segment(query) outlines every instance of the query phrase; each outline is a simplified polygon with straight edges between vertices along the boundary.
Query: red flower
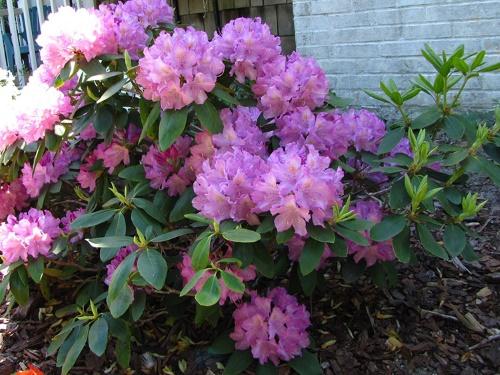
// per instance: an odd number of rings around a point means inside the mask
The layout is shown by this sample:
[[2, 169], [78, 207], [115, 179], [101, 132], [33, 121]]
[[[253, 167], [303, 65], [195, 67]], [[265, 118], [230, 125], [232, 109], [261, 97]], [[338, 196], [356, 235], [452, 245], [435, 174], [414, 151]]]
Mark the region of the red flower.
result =
[[30, 369], [16, 372], [16, 375], [44, 375], [43, 371], [38, 368], [32, 364], [29, 364], [28, 367]]

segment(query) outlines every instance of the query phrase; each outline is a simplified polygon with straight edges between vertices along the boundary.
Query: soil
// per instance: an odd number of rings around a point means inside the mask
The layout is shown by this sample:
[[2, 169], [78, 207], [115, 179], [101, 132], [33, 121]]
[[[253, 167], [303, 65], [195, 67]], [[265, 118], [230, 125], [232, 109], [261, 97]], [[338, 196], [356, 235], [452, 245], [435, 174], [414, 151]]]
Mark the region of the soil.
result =
[[[399, 282], [397, 287], [387, 290], [380, 289], [364, 278], [351, 285], [345, 284], [337, 272], [329, 273], [324, 293], [317, 293], [308, 303], [314, 326], [311, 330], [315, 347], [325, 374], [414, 374], [418, 375], [437, 374], [500, 374], [500, 243], [498, 191], [476, 180], [474, 188], [479, 188], [483, 197], [490, 199], [489, 208], [476, 221], [467, 223], [480, 234], [473, 244], [480, 258], [477, 262], [465, 263], [460, 268], [453, 263], [422, 256], [417, 265], [398, 265]], [[205, 328], [196, 330], [186, 322], [172, 324], [166, 310], [158, 310], [145, 317], [146, 322], [140, 328], [147, 345], [133, 345], [137, 351], [133, 353], [129, 374], [182, 374], [180, 368], [184, 368], [184, 374], [222, 374], [219, 363], [225, 363], [226, 356], [210, 356], [206, 350], [213, 332]], [[57, 374], [54, 358], [46, 358], [45, 353], [51, 336], [57, 332], [53, 326], [57, 319], [45, 317], [43, 299], [34, 299], [28, 308], [15, 308], [7, 315], [5, 304], [0, 309], [0, 356], [0, 375], [9, 374], [32, 363], [43, 369], [46, 374]], [[109, 374], [120, 373], [110, 357], [104, 360], [88, 353], [77, 364], [71, 374]], [[284, 365], [280, 370], [281, 375], [293, 373]]]

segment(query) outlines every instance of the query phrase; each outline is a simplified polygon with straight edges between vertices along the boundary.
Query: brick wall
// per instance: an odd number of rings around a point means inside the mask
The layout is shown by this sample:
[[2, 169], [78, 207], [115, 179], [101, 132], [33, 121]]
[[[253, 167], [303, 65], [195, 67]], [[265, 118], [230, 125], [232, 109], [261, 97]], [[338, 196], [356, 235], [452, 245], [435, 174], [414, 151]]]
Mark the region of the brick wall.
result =
[[[362, 93], [362, 89], [376, 90], [381, 79], [386, 80], [392, 78], [404, 87], [408, 87], [410, 79], [414, 77], [416, 72], [425, 74], [431, 71], [419, 51], [425, 42], [429, 42], [434, 49], [451, 51], [460, 44], [465, 44], [466, 51], [487, 50], [490, 62], [500, 60], [500, 1], [472, 0], [294, 0], [294, 9], [297, 50], [306, 55], [316, 57], [326, 71], [333, 87], [340, 95], [354, 98], [359, 105], [370, 105], [376, 102]], [[490, 107], [500, 101], [500, 74], [487, 74], [473, 84], [463, 101], [474, 107]], [[421, 100], [415, 104], [424, 104]]]
[[[294, 25], [293, 21], [292, 0], [219, 0], [218, 4], [222, 25], [235, 18], [242, 17], [260, 17], [269, 25], [273, 33], [281, 37], [283, 50], [288, 53], [295, 49]], [[216, 28], [216, 25], [213, 10], [213, 0], [178, 0], [181, 23], [194, 25], [196, 27], [205, 30], [211, 38]]]

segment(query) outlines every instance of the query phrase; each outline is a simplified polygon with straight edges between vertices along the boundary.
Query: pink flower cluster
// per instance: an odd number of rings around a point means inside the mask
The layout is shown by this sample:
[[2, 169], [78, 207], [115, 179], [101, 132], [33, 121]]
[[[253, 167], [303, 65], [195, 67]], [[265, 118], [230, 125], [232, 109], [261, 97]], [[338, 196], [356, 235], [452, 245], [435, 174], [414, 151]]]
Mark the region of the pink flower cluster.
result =
[[99, 14], [107, 27], [114, 31], [115, 42], [119, 51], [123, 51], [127, 50], [133, 58], [138, 58], [139, 55], [146, 46], [149, 37], [146, 31], [147, 27], [155, 27], [162, 23], [173, 23], [173, 9], [167, 4], [166, 0], [132, 0], [124, 3], [120, 2], [118, 4], [102, 5], [99, 8]]
[[228, 151], [215, 153], [213, 158], [204, 162], [202, 171], [197, 177], [193, 186], [196, 196], [193, 200], [193, 206], [205, 216], [220, 221], [227, 219], [238, 221], [244, 220], [252, 224], [259, 224], [259, 219], [254, 212], [255, 204], [251, 197], [251, 193], [255, 189], [254, 182], [259, 176], [267, 171], [267, 166], [263, 159], [238, 148]]
[[29, 196], [35, 198], [39, 196], [41, 190], [45, 185], [59, 182], [59, 178], [68, 172], [70, 163], [79, 158], [79, 152], [74, 149], [70, 149], [64, 146], [60, 153], [48, 152], [45, 153], [36, 165], [34, 170], [29, 162], [25, 163], [22, 170], [22, 182]]
[[21, 179], [16, 179], [10, 183], [0, 182], [0, 220], [5, 219], [8, 215], [13, 214], [16, 210], [20, 210], [28, 206], [28, 200], [29, 198], [23, 185]]
[[40, 211], [32, 208], [27, 212], [21, 213], [18, 217], [11, 215], [8, 216], [6, 222], [0, 223], [0, 251], [4, 259], [4, 264], [10, 264], [19, 260], [26, 262], [29, 255], [34, 259], [40, 256], [48, 256], [51, 249], [53, 241], [61, 234], [61, 230], [59, 226], [60, 221], [54, 217], [49, 211]]
[[40, 82], [34, 81], [29, 83], [23, 88], [18, 96], [12, 101], [11, 106], [7, 112], [7, 118], [2, 120], [4, 122], [0, 130], [0, 150], [4, 149], [20, 139], [29, 144], [38, 140], [44, 137], [47, 131], [53, 130], [55, 125], [59, 122], [61, 118], [70, 114], [73, 108], [69, 98], [56, 89]]
[[222, 61], [217, 55], [205, 32], [197, 31], [191, 27], [186, 29], [176, 28], [172, 35], [164, 32], [159, 35], [152, 46], [144, 50], [144, 57], [139, 60], [139, 70], [137, 76], [137, 83], [143, 87], [144, 91], [143, 95], [147, 100], [160, 101], [162, 109], [180, 109], [192, 103], [203, 104], [207, 98], [207, 93], [214, 89], [217, 77], [224, 71], [224, 65]]
[[114, 273], [118, 267], [128, 255], [138, 249], [137, 245], [133, 244], [128, 246], [127, 246], [120, 249], [110, 263], [106, 266], [107, 274], [107, 275], [104, 281], [106, 285], [110, 285], [112, 278]]
[[71, 7], [62, 7], [55, 13], [50, 14], [47, 21], [42, 24], [41, 33], [37, 39], [37, 43], [41, 48], [40, 55], [43, 63], [51, 72], [54, 77], [58, 75], [67, 62], [76, 57], [89, 61], [99, 55], [107, 53], [112, 53], [116, 51], [116, 45], [114, 37], [113, 29], [108, 27], [97, 11], [87, 9], [83, 8], [76, 10]]
[[278, 117], [289, 112], [298, 107], [307, 107], [314, 109], [323, 105], [328, 95], [328, 82], [325, 74], [314, 59], [310, 58], [305, 58], [295, 52], [286, 59], [283, 57], [276, 60], [262, 68], [263, 72], [258, 78], [252, 88], [254, 92], [260, 99], [260, 106], [266, 118]]
[[168, 189], [169, 196], [174, 196], [184, 191], [188, 185], [193, 181], [183, 173], [179, 173], [183, 160], [189, 155], [191, 142], [191, 138], [187, 136], [183, 136], [178, 138], [176, 142], [168, 149], [164, 151], [160, 151], [156, 145], [151, 145], [147, 153], [143, 156], [141, 161], [144, 167], [146, 178], [150, 180], [150, 186], [155, 189]]
[[[370, 240], [370, 236], [368, 231], [364, 231], [363, 236], [370, 241], [369, 246], [362, 246], [347, 240], [347, 243], [349, 254], [353, 255], [355, 262], [358, 263], [363, 259], [366, 263], [367, 267], [372, 267], [377, 261], [391, 261], [395, 259], [395, 257], [392, 245], [392, 241], [376, 242]], [[382, 220], [383, 216], [382, 209], [378, 202], [370, 200], [371, 201], [358, 201], [351, 209], [356, 212], [357, 218], [370, 221], [376, 224]]]
[[268, 25], [261, 22], [261, 18], [239, 18], [229, 22], [222, 30], [221, 34], [216, 34], [213, 41], [217, 52], [225, 59], [229, 60], [232, 64], [230, 74], [235, 76], [239, 82], [244, 83], [246, 78], [252, 80], [256, 80], [258, 75], [262, 74], [262, 66], [270, 63], [276, 60], [281, 54], [280, 39], [272, 34]]
[[277, 119], [277, 134], [280, 138], [282, 146], [292, 142], [302, 144], [312, 144], [320, 153], [333, 159], [345, 154], [349, 147], [353, 146], [358, 151], [376, 152], [378, 146], [386, 131], [384, 122], [373, 113], [363, 109], [358, 111], [352, 110], [342, 113], [337, 111], [315, 115], [308, 107], [301, 107]]
[[295, 357], [300, 356], [303, 348], [306, 348], [309, 344], [307, 329], [311, 325], [309, 315], [304, 305], [298, 303], [296, 298], [288, 294], [284, 288], [276, 288], [267, 293], [267, 297], [260, 297], [254, 292], [252, 293], [251, 302], [239, 305], [233, 314], [235, 329], [229, 336], [236, 342], [235, 347], [239, 350], [245, 350], [250, 348], [254, 358], [258, 359], [261, 364], [271, 361], [275, 366], [279, 365], [280, 360], [288, 361]]
[[301, 147], [296, 144], [289, 144], [284, 148], [280, 148], [274, 151], [267, 160], [269, 171], [265, 173], [260, 173], [252, 187], [252, 198], [255, 203], [254, 212], [261, 213], [269, 211], [275, 218], [276, 229], [281, 232], [293, 227], [296, 234], [303, 236], [307, 235], [306, 224], [312, 217], [312, 222], [316, 225], [321, 225], [332, 216], [332, 205], [341, 204], [341, 197], [343, 193], [343, 185], [341, 181], [344, 175], [341, 169], [334, 170], [329, 167], [330, 162], [329, 158], [320, 156], [317, 150], [311, 145]]
[[[255, 266], [251, 265], [243, 269], [239, 268], [235, 265], [226, 265], [224, 271], [230, 273], [242, 282], [254, 280], [256, 277]], [[178, 266], [185, 285], [192, 279], [196, 272], [192, 265], [191, 257], [187, 254], [183, 256], [182, 261]], [[233, 303], [237, 302], [242, 298], [243, 294], [232, 291], [227, 287], [222, 279], [220, 279], [219, 283], [221, 290], [221, 296], [219, 302], [221, 306], [225, 304], [228, 299]], [[232, 249], [228, 248], [224, 254], [217, 254], [211, 253], [211, 261], [215, 262], [222, 259], [232, 257]], [[211, 271], [207, 271], [196, 284], [193, 288], [197, 291], [201, 290], [205, 282], [214, 273]]]
[[239, 106], [232, 110], [226, 108], [219, 113], [224, 125], [223, 132], [212, 136], [213, 143], [220, 152], [229, 151], [233, 148], [239, 148], [255, 155], [263, 156], [267, 156], [266, 143], [267, 139], [266, 135], [261, 132], [257, 125], [257, 120], [261, 112], [256, 107], [243, 107]]

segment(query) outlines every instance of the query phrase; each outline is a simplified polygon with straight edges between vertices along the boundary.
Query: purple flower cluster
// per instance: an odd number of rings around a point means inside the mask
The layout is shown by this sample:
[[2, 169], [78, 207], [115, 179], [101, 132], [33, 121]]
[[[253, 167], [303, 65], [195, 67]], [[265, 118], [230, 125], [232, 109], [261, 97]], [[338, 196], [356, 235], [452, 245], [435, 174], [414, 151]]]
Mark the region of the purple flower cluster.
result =
[[139, 69], [136, 82], [144, 88], [143, 96], [147, 99], [155, 101], [160, 101], [162, 109], [180, 109], [192, 103], [203, 104], [207, 98], [207, 93], [214, 89], [217, 77], [224, 71], [224, 65], [222, 61], [217, 55], [205, 32], [197, 31], [190, 26], [186, 29], [176, 28], [172, 35], [164, 32], [159, 35], [152, 46], [144, 50], [144, 56], [139, 62]]
[[269, 172], [260, 174], [253, 186], [252, 198], [255, 203], [254, 212], [261, 213], [269, 211], [275, 218], [276, 229], [280, 232], [293, 227], [296, 234], [303, 236], [307, 235], [306, 224], [311, 218], [315, 225], [321, 225], [332, 216], [332, 206], [341, 203], [341, 197], [343, 193], [343, 185], [341, 181], [344, 175], [341, 169], [334, 170], [329, 167], [330, 162], [329, 158], [320, 156], [317, 150], [311, 145], [301, 147], [296, 144], [290, 144], [283, 148], [276, 149], [270, 156], [267, 161]]
[[[72, 211], [67, 211], [65, 216], [61, 220], [61, 226], [62, 230], [65, 234], [69, 234], [73, 232], [71, 225], [78, 217], [82, 216], [86, 212], [84, 208], [80, 208]], [[78, 230], [75, 235], [71, 237], [70, 242], [75, 243], [81, 241], [83, 238], [84, 234], [83, 230]]]
[[36, 165], [34, 170], [29, 162], [25, 163], [22, 170], [22, 182], [29, 196], [35, 198], [39, 196], [41, 190], [45, 185], [55, 183], [59, 181], [59, 178], [68, 172], [70, 163], [79, 158], [79, 152], [74, 149], [69, 149], [68, 147], [64, 147], [60, 153], [48, 152], [45, 153]]
[[326, 113], [320, 113], [316, 115], [307, 107], [300, 107], [292, 112], [277, 119], [277, 133], [283, 145], [293, 142], [300, 144], [311, 144], [323, 155], [335, 159], [344, 154], [351, 145], [358, 151], [376, 152], [378, 146], [386, 131], [384, 122], [373, 113], [363, 109], [358, 111], [352, 110], [342, 113], [337, 111]]
[[328, 94], [328, 82], [325, 74], [314, 59], [302, 57], [299, 53], [294, 52], [286, 59], [283, 57], [277, 59], [262, 68], [263, 72], [257, 79], [252, 88], [254, 92], [260, 99], [260, 106], [266, 118], [278, 117], [289, 112], [298, 107], [307, 107], [314, 109], [323, 105]]
[[[368, 231], [364, 231], [363, 236], [370, 241], [368, 246], [362, 246], [347, 240], [347, 243], [349, 254], [353, 255], [355, 262], [358, 263], [363, 259], [366, 263], [367, 267], [372, 267], [377, 261], [392, 261], [395, 257], [392, 245], [392, 241], [375, 242], [370, 240], [370, 236]], [[357, 218], [370, 221], [374, 223], [379, 223], [383, 217], [382, 209], [378, 202], [370, 200], [371, 201], [358, 201], [351, 209], [356, 212]]]
[[274, 288], [264, 297], [260, 297], [254, 292], [252, 293], [251, 302], [239, 305], [233, 314], [236, 329], [229, 335], [236, 343], [236, 349], [241, 350], [251, 349], [252, 355], [262, 364], [270, 361], [277, 366], [281, 360], [288, 361], [301, 354], [302, 349], [309, 345], [307, 329], [310, 325], [309, 314], [304, 305], [299, 304], [296, 298], [288, 294], [284, 288]]
[[18, 217], [11, 215], [8, 216], [6, 221], [0, 224], [0, 251], [2, 254], [4, 264], [10, 264], [19, 260], [26, 262], [29, 255], [34, 259], [40, 256], [47, 256], [51, 249], [53, 241], [61, 234], [60, 223], [59, 219], [54, 218], [52, 214], [48, 211], [42, 211], [32, 208], [27, 212], [21, 213]]
[[261, 112], [256, 107], [243, 107], [239, 106], [233, 110], [225, 108], [219, 113], [224, 125], [223, 132], [212, 136], [213, 143], [219, 151], [229, 151], [233, 148], [239, 148], [255, 155], [263, 156], [267, 156], [266, 143], [267, 139], [266, 135], [261, 132], [257, 125], [257, 120]]
[[260, 18], [251, 19], [249, 18], [239, 18], [229, 22], [222, 30], [221, 34], [216, 34], [213, 41], [217, 52], [225, 59], [229, 60], [232, 64], [230, 74], [235, 76], [239, 82], [244, 83], [246, 78], [254, 81], [262, 72], [262, 67], [276, 60], [281, 55], [280, 38], [272, 34], [268, 25], [261, 22]]
[[259, 219], [254, 212], [255, 204], [250, 195], [255, 188], [254, 183], [259, 176], [267, 171], [267, 166], [263, 159], [238, 148], [228, 151], [215, 153], [212, 159], [203, 162], [202, 172], [197, 177], [193, 186], [196, 196], [193, 200], [193, 206], [205, 216], [220, 221], [227, 219], [232, 219], [236, 221], [246, 221], [252, 224], [259, 224]]

